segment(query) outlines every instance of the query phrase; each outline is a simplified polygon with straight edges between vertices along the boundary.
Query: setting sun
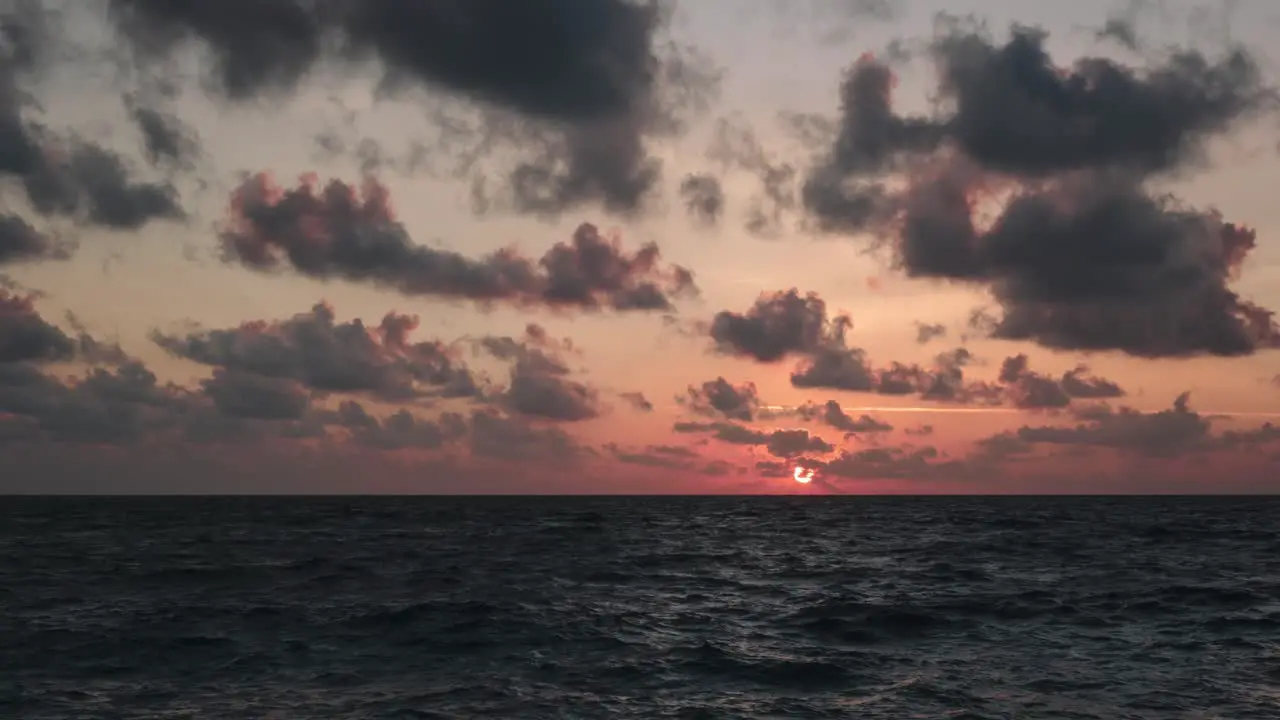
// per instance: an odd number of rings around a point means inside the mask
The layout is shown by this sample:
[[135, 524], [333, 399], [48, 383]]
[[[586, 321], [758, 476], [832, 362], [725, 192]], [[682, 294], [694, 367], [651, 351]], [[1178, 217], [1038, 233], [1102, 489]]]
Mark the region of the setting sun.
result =
[[807, 469], [801, 466], [796, 466], [794, 470], [794, 474], [793, 476], [797, 483], [808, 484], [812, 482], [814, 475], [814, 469]]

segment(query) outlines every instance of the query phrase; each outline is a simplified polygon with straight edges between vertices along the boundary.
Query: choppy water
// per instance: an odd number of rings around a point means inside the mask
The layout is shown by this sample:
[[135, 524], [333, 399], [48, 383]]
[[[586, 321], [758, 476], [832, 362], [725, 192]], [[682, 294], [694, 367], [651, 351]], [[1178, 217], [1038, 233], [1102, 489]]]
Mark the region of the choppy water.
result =
[[1280, 718], [1280, 501], [1245, 499], [0, 499], [0, 718], [1071, 718]]

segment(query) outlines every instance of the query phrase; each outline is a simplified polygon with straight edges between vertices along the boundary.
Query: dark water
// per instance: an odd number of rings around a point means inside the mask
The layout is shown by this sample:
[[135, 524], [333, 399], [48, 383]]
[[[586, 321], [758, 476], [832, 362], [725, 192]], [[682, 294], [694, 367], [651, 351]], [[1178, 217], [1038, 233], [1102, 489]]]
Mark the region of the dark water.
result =
[[1253, 499], [10, 499], [0, 498], [0, 718], [816, 718], [1280, 718], [1280, 501]]

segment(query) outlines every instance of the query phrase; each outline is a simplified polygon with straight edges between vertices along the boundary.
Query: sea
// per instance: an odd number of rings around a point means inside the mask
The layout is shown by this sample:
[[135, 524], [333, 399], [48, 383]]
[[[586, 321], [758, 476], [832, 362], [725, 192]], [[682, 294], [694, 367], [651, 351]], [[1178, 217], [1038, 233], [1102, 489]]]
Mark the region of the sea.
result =
[[0, 718], [23, 720], [106, 719], [717, 718], [1072, 719], [1280, 719], [1280, 499], [1180, 497], [1068, 498], [653, 498], [407, 498], [8, 498], [0, 498]]

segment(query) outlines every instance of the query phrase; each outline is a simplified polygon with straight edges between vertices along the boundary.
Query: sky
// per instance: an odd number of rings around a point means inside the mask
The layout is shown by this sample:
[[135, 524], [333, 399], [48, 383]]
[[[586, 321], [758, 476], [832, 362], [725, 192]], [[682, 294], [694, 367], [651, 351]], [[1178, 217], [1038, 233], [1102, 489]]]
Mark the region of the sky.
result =
[[1280, 484], [1280, 244], [1275, 182], [1280, 176], [1280, 68], [1266, 50], [1280, 17], [1272, 2], [949, 2], [918, 0], [556, 0], [445, 2], [430, 0], [5, 0], [0, 14], [0, 493], [273, 493], [620, 494], [1275, 493]]

